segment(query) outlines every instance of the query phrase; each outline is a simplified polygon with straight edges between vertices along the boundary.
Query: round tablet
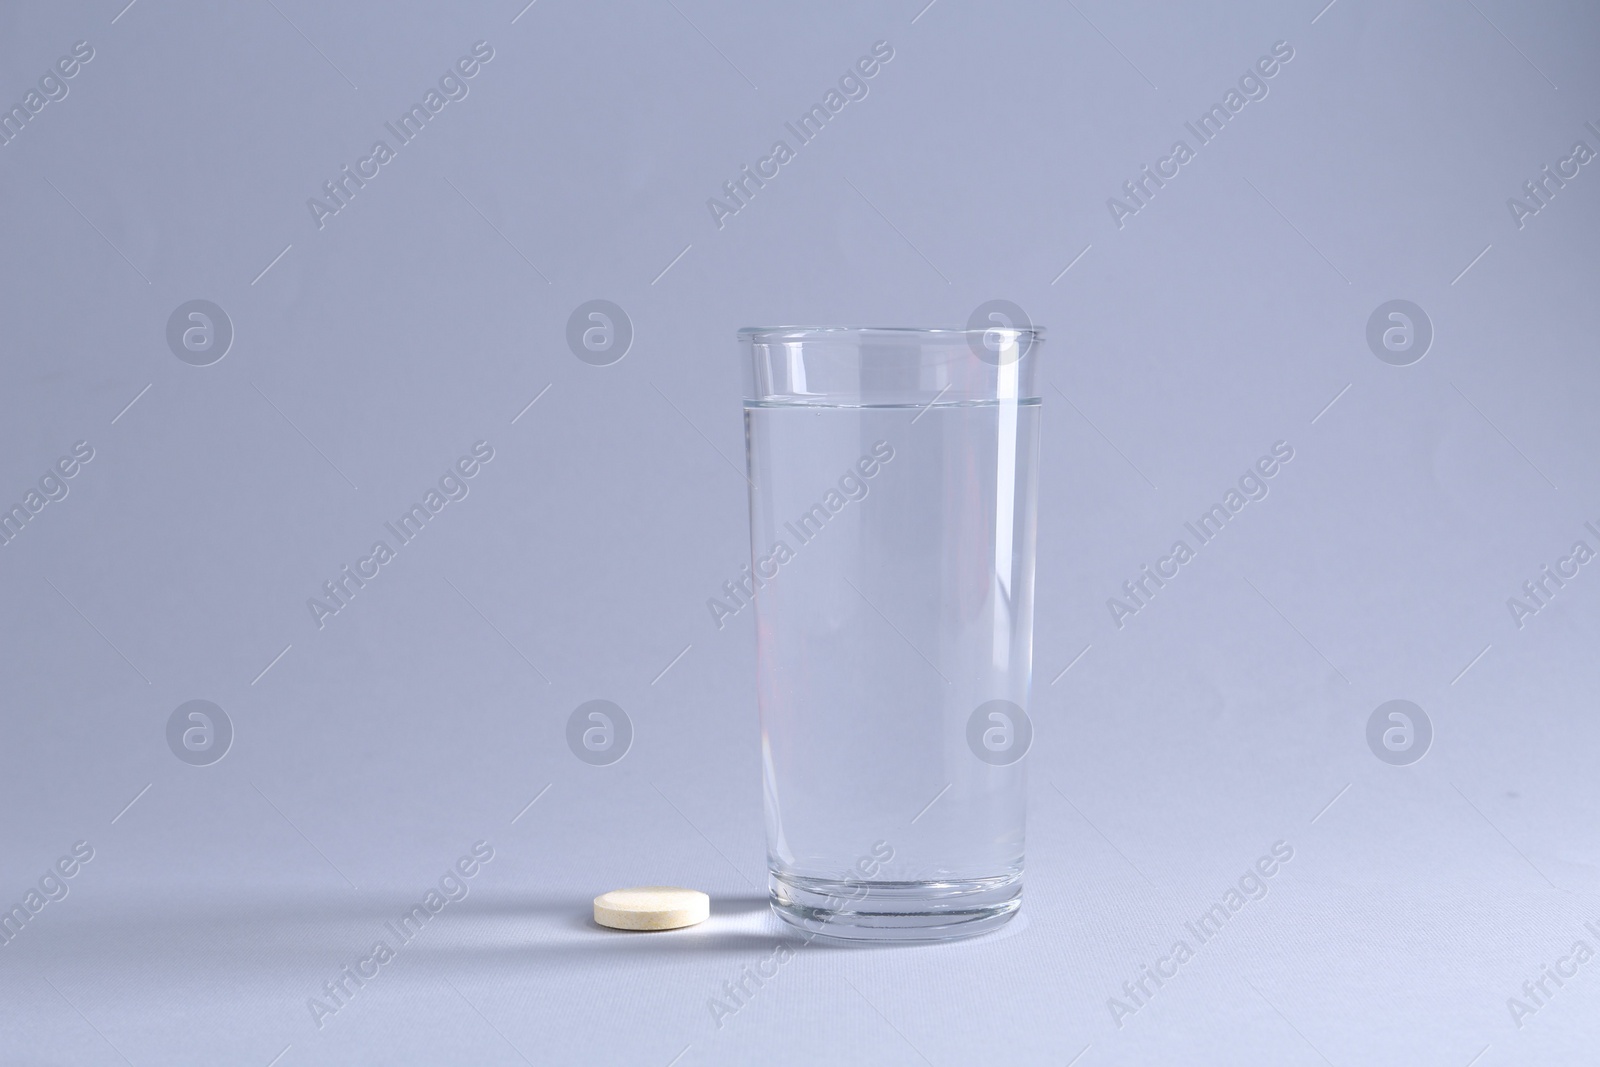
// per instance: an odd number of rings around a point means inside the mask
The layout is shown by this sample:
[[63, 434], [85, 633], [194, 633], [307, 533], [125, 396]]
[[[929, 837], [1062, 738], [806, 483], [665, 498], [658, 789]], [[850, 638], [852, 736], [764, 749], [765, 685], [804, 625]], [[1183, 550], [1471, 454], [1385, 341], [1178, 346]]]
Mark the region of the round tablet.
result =
[[711, 904], [707, 894], [696, 890], [671, 887], [638, 887], [614, 890], [597, 896], [593, 903], [593, 917], [597, 924], [615, 929], [630, 930], [670, 930], [694, 925], [708, 919]]

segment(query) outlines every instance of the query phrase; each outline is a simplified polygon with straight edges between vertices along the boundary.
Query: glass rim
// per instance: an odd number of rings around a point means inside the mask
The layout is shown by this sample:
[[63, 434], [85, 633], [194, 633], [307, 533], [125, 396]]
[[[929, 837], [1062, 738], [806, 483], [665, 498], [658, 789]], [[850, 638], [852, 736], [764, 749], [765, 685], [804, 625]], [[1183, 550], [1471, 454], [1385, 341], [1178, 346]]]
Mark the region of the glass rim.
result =
[[756, 343], [801, 342], [808, 340], [839, 340], [851, 337], [862, 338], [881, 336], [905, 340], [925, 337], [933, 340], [981, 337], [991, 329], [1003, 329], [1016, 333], [1019, 339], [1027, 339], [1030, 345], [1045, 341], [1045, 328], [1041, 326], [995, 327], [972, 329], [965, 327], [918, 327], [914, 326], [786, 325], [787, 326], [742, 327], [737, 332], [738, 340]]

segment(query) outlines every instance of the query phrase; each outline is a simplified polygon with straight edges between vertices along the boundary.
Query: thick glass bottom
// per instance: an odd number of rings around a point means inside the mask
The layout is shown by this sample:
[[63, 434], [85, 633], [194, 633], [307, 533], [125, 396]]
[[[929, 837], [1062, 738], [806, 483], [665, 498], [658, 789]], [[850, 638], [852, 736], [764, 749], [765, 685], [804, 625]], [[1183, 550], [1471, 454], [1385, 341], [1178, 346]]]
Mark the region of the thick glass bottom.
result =
[[883, 881], [822, 879], [769, 871], [769, 887], [773, 908], [782, 919], [814, 936], [853, 941], [940, 941], [983, 934], [1003, 926], [1021, 907], [1022, 872], [980, 879], [924, 881]]

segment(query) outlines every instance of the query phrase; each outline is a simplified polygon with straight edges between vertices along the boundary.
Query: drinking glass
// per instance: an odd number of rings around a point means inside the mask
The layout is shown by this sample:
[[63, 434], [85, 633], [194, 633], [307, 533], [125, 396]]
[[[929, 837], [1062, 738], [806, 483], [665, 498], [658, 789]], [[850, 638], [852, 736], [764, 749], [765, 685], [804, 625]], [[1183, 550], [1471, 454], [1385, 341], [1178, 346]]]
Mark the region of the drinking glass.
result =
[[819, 935], [852, 939], [941, 939], [992, 930], [1013, 916], [1021, 903], [1030, 692], [1040, 398], [1034, 385], [1043, 332], [1037, 328], [947, 329], [852, 327], [772, 327], [739, 331], [746, 353], [746, 459], [750, 487], [751, 563], [733, 596], [754, 606], [770, 895], [779, 916]]

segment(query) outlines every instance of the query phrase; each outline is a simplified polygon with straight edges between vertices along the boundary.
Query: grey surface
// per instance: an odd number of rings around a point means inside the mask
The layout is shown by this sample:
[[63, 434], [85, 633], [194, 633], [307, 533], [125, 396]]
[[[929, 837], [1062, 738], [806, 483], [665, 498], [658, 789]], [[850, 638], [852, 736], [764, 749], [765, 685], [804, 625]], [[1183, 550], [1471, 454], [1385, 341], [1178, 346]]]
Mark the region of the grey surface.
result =
[[[1589, 961], [1518, 1027], [1507, 1002], [1599, 925], [1593, 563], [1519, 628], [1506, 601], [1600, 522], [1596, 453], [1595, 163], [1520, 227], [1506, 202], [1600, 123], [1593, 6], [1478, 0], [1161, 6], [1153, 3], [752, 5], [674, 2], [334, 6], [251, 0], [225, 8], [120, 1], [0, 8], [0, 102], [8, 107], [80, 39], [95, 56], [1, 153], [0, 498], [12, 503], [80, 439], [95, 456], [1, 553], [0, 896], [13, 903], [79, 840], [95, 855], [0, 953], [0, 1063], [612, 1063], [1571, 1064], [1592, 1062], [1600, 1018], [1600, 961]], [[917, 950], [802, 948], [731, 1018], [708, 1006], [784, 937], [765, 908], [750, 614], [714, 628], [704, 602], [748, 560], [735, 328], [761, 322], [957, 323], [992, 298], [1012, 299], [1048, 328], [1027, 894], [1020, 919], [989, 940]], [[1106, 603], [1280, 439], [1295, 459], [1141, 611], [1116, 628]], [[305, 203], [481, 39], [495, 58], [320, 231]], [[305, 604], [480, 439], [495, 458], [321, 630]], [[895, 58], [721, 230], [706, 203], [880, 39]], [[1120, 230], [1106, 203], [1280, 39], [1295, 58]], [[495, 858], [339, 1012], [316, 1025], [307, 1004], [480, 839]], [[1136, 1013], [1117, 1020], [1108, 1003], [1280, 839], [1295, 856]], [[611, 936], [585, 921], [595, 892], [644, 882], [710, 890], [713, 920], [671, 936]], [[594, 698], [617, 702], [636, 732], [622, 761], [589, 766], [566, 748], [567, 716]], [[593, 298], [624, 307], [635, 332], [625, 359], [596, 367], [567, 349], [568, 315]], [[1367, 317], [1394, 298], [1416, 302], [1435, 328], [1425, 359], [1395, 367], [1367, 347]], [[1416, 702], [1435, 730], [1425, 759], [1395, 767], [1367, 749], [1368, 716], [1395, 698]], [[224, 308], [235, 334], [225, 358], [197, 368], [167, 347], [168, 316], [196, 298]], [[197, 767], [167, 747], [168, 717], [188, 700], [214, 701], [235, 731], [225, 759]]]

